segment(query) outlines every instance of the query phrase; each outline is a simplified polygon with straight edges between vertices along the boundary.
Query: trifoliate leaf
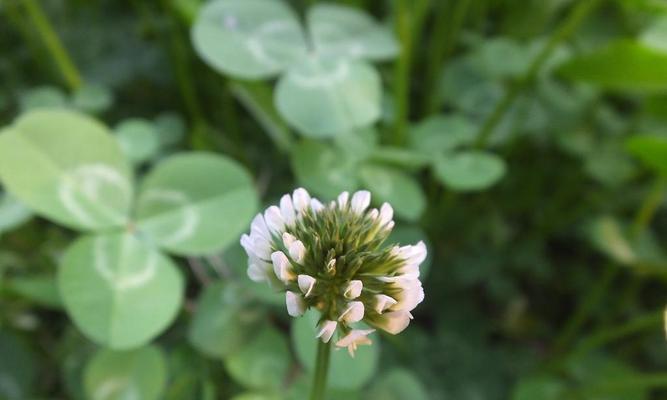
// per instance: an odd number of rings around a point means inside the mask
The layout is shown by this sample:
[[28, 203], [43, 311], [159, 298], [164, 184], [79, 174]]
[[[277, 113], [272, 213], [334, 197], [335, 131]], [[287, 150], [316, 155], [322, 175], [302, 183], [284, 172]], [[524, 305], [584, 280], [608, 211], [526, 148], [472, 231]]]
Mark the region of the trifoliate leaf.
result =
[[255, 213], [258, 206], [257, 194], [250, 176], [242, 166], [231, 160], [211, 153], [194, 152], [171, 156], [160, 163], [147, 175], [141, 187], [136, 214], [138, 229], [151, 240], [175, 254], [188, 255], [201, 255], [219, 251], [238, 239]]
[[279, 81], [276, 88], [274, 101], [278, 110], [287, 121], [303, 135], [313, 137], [328, 137], [365, 127], [376, 121], [380, 116], [381, 85], [377, 71], [371, 66], [363, 62], [310, 55], [293, 65]]
[[59, 223], [76, 229], [95, 230], [121, 226], [126, 224], [133, 193], [131, 172], [118, 144], [103, 125], [85, 115], [69, 111], [41, 110], [27, 113], [0, 135], [0, 178], [8, 191], [38, 213]]
[[306, 52], [306, 39], [296, 16], [285, 3], [279, 0], [214, 0], [203, 6], [192, 28], [192, 40], [196, 51], [206, 62], [219, 71], [236, 77], [248, 79], [258, 79], [273, 76], [280, 72]]
[[355, 58], [379, 61], [395, 57], [399, 50], [397, 42], [390, 31], [385, 27], [377, 23], [368, 15], [354, 8], [333, 4], [317, 4], [309, 10], [307, 18], [315, 49], [320, 54], [334, 56], [340, 58]]
[[236, 381], [249, 388], [266, 389], [277, 389], [283, 386], [290, 364], [290, 355], [287, 343], [284, 337], [274, 328], [266, 326], [248, 343], [226, 358], [225, 363], [228, 372]]
[[158, 133], [154, 124], [149, 121], [138, 118], [132, 118], [123, 121], [115, 127], [115, 134], [124, 153], [128, 159], [137, 164], [147, 161], [156, 156], [160, 145]]
[[375, 203], [380, 204], [383, 202], [389, 202], [398, 216], [410, 221], [415, 221], [420, 217], [426, 206], [426, 199], [421, 187], [414, 178], [398, 169], [377, 165], [365, 165], [359, 170], [360, 178], [364, 187], [371, 191]]
[[406, 399], [415, 400], [428, 400], [429, 396], [425, 388], [415, 375], [409, 371], [404, 369], [393, 369], [379, 378], [371, 387], [365, 399], [372, 400], [402, 400]]
[[0, 233], [13, 229], [24, 223], [30, 219], [32, 215], [31, 211], [27, 207], [17, 200], [11, 194], [0, 192]]
[[59, 272], [58, 283], [62, 298], [69, 315], [80, 330], [95, 342], [116, 349], [129, 349], [146, 343], [164, 330], [174, 319], [182, 301], [184, 286], [182, 276], [170, 260], [138, 238], [128, 233], [115, 233], [95, 236], [86, 236], [74, 242], [65, 252]]
[[494, 154], [478, 151], [466, 151], [457, 153], [444, 155], [436, 160], [434, 164], [436, 177], [445, 185], [449, 188], [455, 191], [476, 191], [483, 190], [491, 186], [501, 179], [505, 175], [506, 167], [504, 161]]
[[153, 346], [149, 346], [128, 351], [114, 351], [106, 349], [99, 350], [89, 362], [86, 367], [84, 374], [84, 383], [88, 399], [95, 400], [118, 400], [129, 399], [156, 400], [160, 398], [167, 381], [167, 368], [165, 358], [161, 350]]
[[68, 106], [68, 101], [64, 92], [60, 89], [56, 87], [46, 86], [42, 86], [28, 90], [20, 95], [19, 102], [21, 112], [27, 112], [32, 110], [48, 108], [48, 109], [65, 108]]
[[346, 152], [320, 142], [305, 140], [295, 146], [293, 150], [292, 165], [299, 182], [308, 189], [325, 198], [334, 198], [344, 190], [353, 190], [358, 186], [355, 169], [355, 163], [347, 157]]
[[411, 147], [428, 154], [440, 154], [444, 152], [453, 150], [459, 147], [472, 144], [474, 141], [477, 128], [470, 120], [458, 114], [452, 115], [441, 115], [429, 118], [417, 124], [410, 129], [410, 134], [409, 139]]
[[201, 296], [194, 316], [191, 323], [188, 336], [191, 343], [199, 350], [208, 355], [223, 358], [242, 347], [250, 340], [257, 331], [259, 325], [263, 320], [263, 312], [256, 307], [252, 306], [250, 297], [240, 285], [216, 283], [208, 286]]
[[102, 112], [108, 109], [113, 104], [113, 94], [107, 87], [98, 85], [85, 85], [78, 89], [74, 94], [72, 100], [73, 106], [82, 111], [93, 114]]

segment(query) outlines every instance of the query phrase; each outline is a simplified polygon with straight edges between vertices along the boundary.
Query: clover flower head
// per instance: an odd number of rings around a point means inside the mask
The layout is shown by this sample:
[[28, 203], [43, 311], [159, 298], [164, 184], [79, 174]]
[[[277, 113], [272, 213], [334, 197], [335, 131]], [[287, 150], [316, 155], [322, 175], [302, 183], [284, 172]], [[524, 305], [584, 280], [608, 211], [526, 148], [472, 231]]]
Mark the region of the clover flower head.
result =
[[[421, 241], [415, 245], [389, 246], [385, 243], [394, 225], [392, 207], [385, 202], [379, 209], [369, 209], [372, 195], [366, 190], [359, 191], [350, 196], [346, 191], [326, 205], [309, 195], [305, 189], [300, 188], [281, 198], [279, 204], [268, 207], [265, 212], [257, 215], [251, 223], [250, 233], [242, 236], [241, 243], [248, 255], [248, 276], [255, 281], [265, 281], [285, 292], [285, 300], [288, 313], [294, 317], [302, 316], [308, 308], [314, 307], [321, 313], [317, 337], [326, 343], [338, 332], [337, 347], [347, 347], [352, 356], [358, 345], [372, 344], [368, 335], [378, 329], [397, 335], [406, 328], [412, 318], [411, 312], [425, 297], [419, 277], [419, 266], [426, 257], [426, 245]], [[361, 321], [375, 329], [364, 329], [357, 326]]]

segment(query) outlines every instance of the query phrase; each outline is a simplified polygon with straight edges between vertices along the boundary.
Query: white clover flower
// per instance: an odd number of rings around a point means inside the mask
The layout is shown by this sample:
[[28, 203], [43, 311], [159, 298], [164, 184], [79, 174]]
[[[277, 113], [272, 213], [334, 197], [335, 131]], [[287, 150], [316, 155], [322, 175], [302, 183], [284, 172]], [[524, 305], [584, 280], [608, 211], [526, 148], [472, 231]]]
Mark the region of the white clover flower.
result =
[[314, 307], [321, 313], [317, 337], [327, 344], [338, 331], [337, 347], [347, 347], [352, 356], [358, 345], [372, 344], [368, 336], [375, 329], [359, 329], [354, 327], [361, 322], [394, 335], [403, 331], [412, 319], [411, 311], [424, 300], [424, 292], [419, 277], [419, 265], [426, 259], [427, 249], [423, 242], [412, 245], [388, 245], [384, 244], [394, 225], [392, 207], [385, 202], [379, 209], [368, 209], [372, 198], [368, 191], [358, 191], [351, 196], [348, 192], [341, 193], [336, 200], [326, 204], [310, 196], [306, 190], [299, 188], [291, 195], [283, 195], [278, 206], [271, 206], [262, 214], [258, 214], [252, 222], [250, 232], [242, 236], [241, 243], [248, 255], [248, 275], [254, 282], [267, 281], [284, 291], [288, 314], [295, 317], [303, 315], [308, 308]]

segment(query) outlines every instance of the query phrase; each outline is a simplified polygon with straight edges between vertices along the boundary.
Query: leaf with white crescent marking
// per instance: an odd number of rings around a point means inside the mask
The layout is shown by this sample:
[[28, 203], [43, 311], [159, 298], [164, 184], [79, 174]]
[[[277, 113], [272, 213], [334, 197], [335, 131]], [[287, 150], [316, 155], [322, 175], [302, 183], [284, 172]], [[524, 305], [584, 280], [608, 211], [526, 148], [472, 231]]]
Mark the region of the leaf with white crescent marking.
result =
[[328, 137], [348, 132], [370, 125], [380, 117], [380, 103], [382, 92], [378, 73], [372, 66], [360, 61], [353, 61], [310, 55], [291, 67], [285, 75], [278, 82], [274, 99], [277, 109], [288, 122], [305, 136], [318, 137]]
[[399, 49], [398, 44], [389, 29], [379, 24], [368, 15], [354, 8], [335, 4], [318, 4], [310, 9], [308, 13], [308, 23], [315, 49], [321, 54], [338, 57], [379, 61], [390, 59], [396, 56]]
[[133, 235], [121, 232], [109, 234], [83, 237], [72, 244], [65, 252], [58, 276], [58, 285], [67, 311], [80, 330], [95, 342], [116, 349], [134, 348], [148, 342], [166, 328], [174, 319], [180, 307], [184, 289], [183, 278], [172, 262], [157, 250]]
[[75, 229], [98, 230], [122, 226], [127, 222], [133, 194], [130, 168], [117, 143], [106, 128], [98, 122], [78, 112], [62, 110], [41, 110], [29, 112], [20, 118], [0, 136], [0, 177], [8, 192], [43, 216]]
[[215, 154], [202, 152], [195, 152], [172, 156], [155, 167], [144, 180], [138, 200], [136, 217], [139, 230], [158, 245], [173, 253], [181, 255], [202, 255], [219, 251], [237, 239], [247, 226], [258, 208], [258, 198], [250, 176], [243, 167], [231, 160]]
[[217, 70], [240, 78], [255, 79], [267, 78], [277, 74], [306, 52], [306, 39], [296, 16], [282, 1], [272, 0], [218, 0], [210, 2], [203, 6], [192, 28], [192, 42], [200, 57]]

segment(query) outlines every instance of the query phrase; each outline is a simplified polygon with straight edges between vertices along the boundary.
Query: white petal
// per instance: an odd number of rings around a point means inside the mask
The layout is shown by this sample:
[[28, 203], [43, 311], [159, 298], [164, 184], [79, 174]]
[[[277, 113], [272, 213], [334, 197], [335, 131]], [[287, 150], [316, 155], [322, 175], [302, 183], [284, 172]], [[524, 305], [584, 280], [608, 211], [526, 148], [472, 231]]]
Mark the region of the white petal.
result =
[[280, 233], [284, 231], [285, 227], [285, 223], [284, 219], [280, 210], [277, 206], [271, 206], [264, 212], [264, 218], [266, 223], [269, 230], [272, 234], [280, 236]]
[[349, 352], [352, 357], [354, 357], [354, 353], [359, 345], [369, 345], [373, 342], [366, 336], [375, 331], [373, 328], [368, 330], [353, 330], [349, 332], [346, 336], [340, 339], [336, 342], [336, 346], [341, 347], [347, 347]]
[[304, 274], [300, 274], [297, 278], [298, 285], [305, 297], [308, 297], [311, 293], [313, 289], [316, 282], [316, 279], [309, 275]]
[[326, 320], [321, 323], [319, 327], [319, 331], [316, 336], [316, 338], [320, 338], [324, 343], [328, 343], [333, 335], [337, 327], [337, 321]]
[[379, 213], [380, 223], [382, 225], [384, 225], [388, 223], [392, 220], [393, 216], [393, 209], [390, 204], [386, 203], [383, 203], [380, 209], [380, 215]]
[[374, 220], [379, 217], [379, 212], [378, 210], [374, 208], [368, 214], [369, 218]]
[[382, 314], [378, 321], [375, 321], [375, 325], [380, 328], [391, 334], [397, 334], [403, 331], [409, 324], [411, 318], [411, 314], [406, 311], [395, 311]]
[[304, 314], [306, 307], [305, 303], [303, 298], [298, 294], [287, 290], [286, 295], [286, 304], [287, 310], [289, 315], [293, 317], [298, 317]]
[[367, 209], [370, 204], [371, 196], [370, 192], [366, 190], [362, 190], [354, 193], [351, 200], [351, 207], [352, 211], [358, 214], [363, 213]]
[[353, 280], [348, 283], [348, 284], [344, 292], [344, 297], [348, 299], [354, 299], [360, 296], [363, 286], [362, 281], [360, 280]]
[[305, 247], [301, 241], [297, 240], [290, 244], [289, 248], [288, 248], [290, 256], [294, 261], [298, 263], [302, 263], [305, 257], [306, 251]]
[[412, 311], [417, 305], [423, 301], [424, 297], [424, 292], [420, 280], [400, 280], [395, 283], [402, 290], [395, 294], [394, 297], [398, 302], [390, 308], [395, 311]]
[[425, 259], [427, 254], [427, 250], [425, 245], [423, 241], [419, 241], [415, 246], [410, 245], [404, 246], [399, 248], [399, 252], [401, 257], [409, 264], [421, 264]]
[[360, 321], [364, 316], [364, 304], [360, 301], [353, 301], [348, 303], [348, 306], [339, 317], [339, 321], [343, 321], [347, 323], [352, 323]]
[[240, 239], [240, 243], [248, 255], [254, 254], [254, 252], [252, 244], [252, 240], [251, 240], [249, 235], [245, 234], [243, 234]]
[[311, 198], [309, 194], [304, 188], [299, 188], [294, 191], [292, 196], [294, 204], [294, 207], [297, 212], [301, 212], [305, 211], [310, 204]]
[[284, 246], [286, 247], [284, 248], [289, 248], [292, 243], [297, 240], [294, 236], [289, 233], [285, 232], [284, 232], [282, 236]]
[[254, 234], [258, 235], [263, 238], [270, 242], [271, 236], [269, 232], [268, 228], [265, 222], [264, 218], [261, 213], [257, 214], [251, 223], [251, 236]]
[[276, 251], [271, 254], [271, 258], [273, 265], [274, 271], [277, 277], [282, 281], [286, 283], [290, 281], [294, 280], [295, 276], [292, 270], [292, 266], [284, 253], [280, 251]]
[[269, 242], [264, 238], [256, 234], [252, 234], [249, 236], [244, 234], [241, 238], [241, 244], [244, 248], [248, 256], [253, 256], [257, 258], [268, 260], [270, 256], [271, 250], [271, 246]]
[[386, 310], [397, 303], [395, 299], [389, 296], [383, 294], [379, 294], [374, 296], [373, 301], [373, 308], [377, 313], [382, 314]]
[[311, 201], [311, 209], [315, 214], [323, 209], [324, 209], [324, 205], [317, 199], [316, 198], [312, 198]]
[[345, 208], [348, 202], [349, 196], [349, 194], [346, 190], [339, 195], [337, 199], [338, 207], [342, 209]]
[[250, 279], [256, 282], [260, 282], [268, 280], [267, 279], [266, 272], [260, 265], [256, 264], [249, 264], [247, 271], [247, 274]]
[[280, 204], [280, 209], [284, 219], [285, 223], [290, 226], [294, 225], [296, 219], [296, 215], [294, 209], [293, 203], [290, 195], [287, 194], [281, 197]]

